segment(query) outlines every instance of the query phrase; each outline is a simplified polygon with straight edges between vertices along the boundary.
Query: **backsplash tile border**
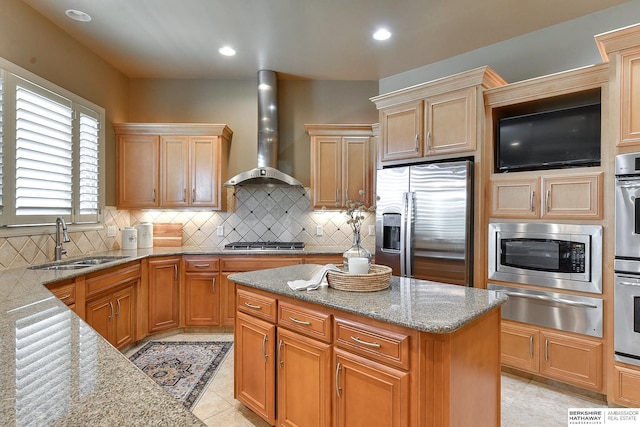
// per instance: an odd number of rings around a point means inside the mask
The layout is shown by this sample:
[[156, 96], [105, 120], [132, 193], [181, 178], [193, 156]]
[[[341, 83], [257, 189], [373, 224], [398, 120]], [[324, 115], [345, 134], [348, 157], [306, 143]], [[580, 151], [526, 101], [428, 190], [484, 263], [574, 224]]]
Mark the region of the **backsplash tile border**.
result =
[[[310, 203], [310, 189], [293, 187], [241, 187], [227, 190], [227, 212], [197, 210], [199, 211], [140, 210], [136, 211], [118, 210], [114, 207], [106, 207], [103, 213], [104, 229], [68, 233], [72, 241], [64, 244], [68, 257], [76, 257], [95, 252], [120, 249], [122, 229], [144, 222], [183, 223], [183, 246], [223, 247], [227, 243], [235, 241], [264, 241], [269, 240], [292, 241], [302, 241], [308, 246], [327, 246], [347, 249], [352, 243], [352, 231], [346, 220], [345, 214], [338, 211], [312, 211]], [[0, 269], [19, 267], [48, 262], [54, 259], [55, 234], [31, 235], [0, 238]], [[368, 234], [369, 225], [375, 225], [375, 213], [367, 214], [362, 229], [363, 245], [373, 251], [376, 237]], [[107, 237], [107, 226], [115, 226], [117, 231], [115, 237]], [[220, 224], [224, 229], [224, 236], [217, 236], [217, 228]], [[316, 236], [316, 226], [322, 226], [323, 236]]]

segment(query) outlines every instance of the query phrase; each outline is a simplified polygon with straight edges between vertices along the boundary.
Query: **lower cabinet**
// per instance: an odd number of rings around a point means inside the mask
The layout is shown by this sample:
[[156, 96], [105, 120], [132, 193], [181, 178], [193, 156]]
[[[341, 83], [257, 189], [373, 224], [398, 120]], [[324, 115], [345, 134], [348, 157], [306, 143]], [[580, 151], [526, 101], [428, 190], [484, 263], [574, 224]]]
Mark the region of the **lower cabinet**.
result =
[[194, 256], [183, 256], [184, 274], [184, 283], [182, 289], [183, 293], [184, 311], [185, 318], [184, 322], [185, 326], [220, 326], [220, 298], [219, 259], [215, 257], [192, 255]]
[[181, 256], [165, 257], [152, 258], [148, 260], [148, 294], [149, 298], [148, 313], [148, 333], [154, 333], [179, 327], [180, 302], [179, 298], [180, 290], [180, 266]]
[[636, 408], [640, 407], [640, 369], [627, 367], [616, 363], [613, 369], [614, 374], [613, 383], [613, 392], [608, 395], [609, 401], [632, 408]]
[[544, 328], [503, 320], [501, 330], [501, 360], [503, 365], [530, 372], [588, 389], [601, 392], [603, 388], [603, 345], [600, 340], [584, 336], [572, 335]]
[[76, 297], [76, 285], [73, 279], [69, 279], [64, 281], [47, 284], [46, 287], [59, 299], [68, 306], [71, 310], [75, 311]]

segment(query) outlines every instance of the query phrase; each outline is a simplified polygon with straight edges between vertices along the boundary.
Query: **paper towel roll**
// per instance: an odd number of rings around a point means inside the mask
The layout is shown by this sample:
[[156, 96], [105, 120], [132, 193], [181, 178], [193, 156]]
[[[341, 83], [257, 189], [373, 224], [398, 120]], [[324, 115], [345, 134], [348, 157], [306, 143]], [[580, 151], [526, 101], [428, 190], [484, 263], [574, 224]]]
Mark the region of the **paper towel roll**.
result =
[[141, 223], [136, 226], [138, 233], [138, 248], [153, 248], [153, 223]]
[[128, 250], [137, 249], [138, 245], [137, 236], [137, 229], [130, 227], [125, 227], [122, 231], [122, 245], [121, 243], [122, 250]]

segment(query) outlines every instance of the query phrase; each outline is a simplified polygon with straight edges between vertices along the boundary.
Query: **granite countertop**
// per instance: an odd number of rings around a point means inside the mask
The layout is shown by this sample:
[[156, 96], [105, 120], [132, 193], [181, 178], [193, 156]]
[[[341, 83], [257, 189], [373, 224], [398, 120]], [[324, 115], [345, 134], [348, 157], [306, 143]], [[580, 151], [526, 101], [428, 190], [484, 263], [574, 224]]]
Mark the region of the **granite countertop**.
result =
[[264, 255], [280, 255], [331, 254], [342, 253], [343, 248], [307, 248], [297, 251], [232, 251], [217, 247], [170, 247], [93, 253], [89, 256], [118, 256], [123, 257], [107, 264], [75, 270], [36, 270], [25, 267], [0, 270], [0, 370], [3, 380], [3, 386], [0, 392], [0, 417], [5, 425], [86, 425], [119, 426], [161, 425], [200, 426], [205, 425], [180, 403], [174, 399], [53, 295], [44, 285], [76, 277], [147, 257], [193, 254], [253, 256]]
[[305, 301], [429, 333], [450, 333], [506, 302], [507, 297], [499, 292], [414, 279], [402, 278], [392, 276], [389, 288], [381, 291], [371, 292], [348, 292], [333, 289], [325, 286], [313, 291], [300, 290], [294, 291], [287, 285], [287, 281], [299, 279], [308, 280], [323, 266], [307, 264], [229, 275], [229, 279], [241, 284], [257, 289]]

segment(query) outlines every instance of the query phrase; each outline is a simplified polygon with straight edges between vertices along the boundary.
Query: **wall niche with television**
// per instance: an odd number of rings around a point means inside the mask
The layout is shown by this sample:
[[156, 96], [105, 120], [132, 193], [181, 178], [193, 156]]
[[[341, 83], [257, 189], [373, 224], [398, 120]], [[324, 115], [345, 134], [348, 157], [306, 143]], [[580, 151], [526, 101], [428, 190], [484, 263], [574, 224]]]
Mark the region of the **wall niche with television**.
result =
[[600, 166], [601, 162], [602, 119], [601, 100], [601, 91], [599, 87], [592, 89], [503, 106], [492, 109], [493, 145], [493, 169], [494, 173]]

